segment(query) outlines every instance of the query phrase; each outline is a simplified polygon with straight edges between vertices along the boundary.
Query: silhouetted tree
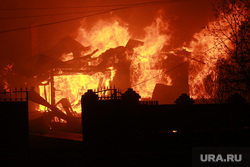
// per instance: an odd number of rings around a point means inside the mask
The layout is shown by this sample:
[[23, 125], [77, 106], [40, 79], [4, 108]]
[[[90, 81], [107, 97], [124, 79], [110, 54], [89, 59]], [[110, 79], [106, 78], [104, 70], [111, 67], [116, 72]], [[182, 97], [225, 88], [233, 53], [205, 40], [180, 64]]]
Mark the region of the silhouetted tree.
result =
[[219, 90], [225, 92], [223, 91], [232, 92], [250, 92], [250, 30], [250, 0], [218, 0], [214, 6], [214, 10], [216, 19], [213, 23], [207, 27], [212, 36], [216, 37], [219, 41], [219, 45], [215, 46], [220, 48], [221, 55], [218, 60], [217, 64], [219, 76], [218, 81], [220, 86]]

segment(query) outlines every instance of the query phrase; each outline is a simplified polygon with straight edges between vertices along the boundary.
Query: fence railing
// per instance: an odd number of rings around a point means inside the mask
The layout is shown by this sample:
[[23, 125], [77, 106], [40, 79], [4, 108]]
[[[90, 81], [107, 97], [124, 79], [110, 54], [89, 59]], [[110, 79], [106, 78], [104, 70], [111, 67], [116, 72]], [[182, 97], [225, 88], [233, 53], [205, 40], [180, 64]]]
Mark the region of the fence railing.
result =
[[17, 88], [13, 89], [15, 90], [9, 89], [10, 90], [5, 90], [2, 92], [0, 92], [0, 100], [1, 102], [12, 101], [28, 101], [28, 92], [27, 88], [23, 89], [21, 87], [18, 91]]
[[[118, 100], [122, 99], [122, 94], [120, 90], [115, 88], [102, 88], [100, 89], [94, 90], [94, 92], [98, 95], [99, 99], [97, 99], [103, 101], [114, 100]], [[149, 100], [147, 101], [139, 101], [139, 105], [158, 105], [158, 101]]]
[[139, 101], [139, 104], [142, 105], [158, 105], [158, 101]]
[[119, 89], [113, 88], [108, 88], [104, 89], [106, 88], [102, 89], [102, 88], [94, 91], [98, 96], [100, 101], [101, 100], [116, 100], [121, 99], [121, 96], [122, 94]]

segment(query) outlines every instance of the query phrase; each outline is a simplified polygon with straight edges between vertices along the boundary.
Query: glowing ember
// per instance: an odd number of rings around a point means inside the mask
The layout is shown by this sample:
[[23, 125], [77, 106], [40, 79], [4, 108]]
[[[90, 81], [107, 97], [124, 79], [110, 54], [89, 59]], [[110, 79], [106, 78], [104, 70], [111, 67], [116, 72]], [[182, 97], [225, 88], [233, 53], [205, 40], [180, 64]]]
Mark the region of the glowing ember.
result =
[[173, 133], [177, 133], [177, 130], [172, 130]]

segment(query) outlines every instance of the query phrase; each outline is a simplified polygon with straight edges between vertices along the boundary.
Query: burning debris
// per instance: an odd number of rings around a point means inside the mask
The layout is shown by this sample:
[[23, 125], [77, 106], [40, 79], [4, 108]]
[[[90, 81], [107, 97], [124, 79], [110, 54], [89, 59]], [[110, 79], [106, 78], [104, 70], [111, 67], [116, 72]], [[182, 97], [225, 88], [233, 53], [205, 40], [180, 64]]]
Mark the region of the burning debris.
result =
[[[44, 122], [47, 126], [51, 127], [51, 120], [58, 120], [58, 122], [61, 122], [61, 118], [63, 122], [67, 123], [67, 127], [71, 130], [69, 131], [75, 131], [80, 132], [81, 130], [81, 122], [80, 117], [77, 117], [74, 113], [72, 109], [71, 105], [67, 99], [65, 98], [60, 100], [57, 104], [53, 105], [52, 105], [49, 103], [37, 93], [33, 90], [35, 89], [33, 88], [28, 92], [29, 94], [29, 100], [36, 103], [44, 106], [48, 108], [50, 110], [48, 110], [43, 114], [43, 118], [47, 118], [45, 119], [48, 121]], [[63, 111], [56, 107], [60, 102], [63, 106], [63, 108], [66, 113], [62, 112]], [[37, 119], [30, 123], [33, 124], [37, 124]], [[43, 127], [43, 123], [39, 125]], [[46, 131], [46, 128], [42, 130], [42, 131]], [[38, 130], [36, 129], [35, 129], [36, 131]]]

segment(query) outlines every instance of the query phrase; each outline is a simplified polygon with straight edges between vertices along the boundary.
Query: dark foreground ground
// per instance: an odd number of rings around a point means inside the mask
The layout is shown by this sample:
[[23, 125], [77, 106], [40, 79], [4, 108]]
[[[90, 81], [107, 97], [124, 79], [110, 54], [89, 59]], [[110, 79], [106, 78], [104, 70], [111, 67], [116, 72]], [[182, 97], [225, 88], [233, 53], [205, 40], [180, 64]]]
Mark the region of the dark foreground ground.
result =
[[73, 140], [36, 135], [30, 135], [29, 142], [30, 143], [28, 148], [11, 148], [13, 149], [7, 148], [1, 149], [0, 158], [0, 166], [41, 166], [45, 167], [50, 166], [84, 166], [99, 166], [103, 167], [108, 166], [117, 166], [115, 167], [124, 166], [168, 166], [191, 166], [191, 148], [185, 147], [168, 147], [160, 147], [156, 148], [149, 145], [147, 146], [115, 146], [86, 145], [81, 141], [77, 140]]
[[[111, 144], [103, 144], [99, 143], [91, 144], [87, 144], [82, 141], [82, 135], [80, 134], [62, 132], [58, 132], [50, 134], [29, 134], [29, 146], [9, 147], [0, 148], [0, 167], [9, 166], [40, 166], [44, 167], [55, 166], [68, 166], [72, 167], [77, 166], [84, 166], [82, 167], [95, 166], [108, 167], [113, 166], [118, 167], [123, 166], [148, 167], [150, 166], [155, 167], [162, 166], [166, 167], [187, 166], [192, 166], [192, 147], [213, 147], [217, 148], [222, 147], [239, 147], [237, 148], [247, 147], [250, 149], [250, 132], [249, 128], [236, 131], [235, 130], [211, 131], [194, 131], [190, 133], [180, 133], [182, 132], [173, 133], [163, 132], [152, 140], [148, 140], [142, 139], [135, 143], [127, 145]], [[250, 150], [246, 152], [249, 159], [250, 157]]]

